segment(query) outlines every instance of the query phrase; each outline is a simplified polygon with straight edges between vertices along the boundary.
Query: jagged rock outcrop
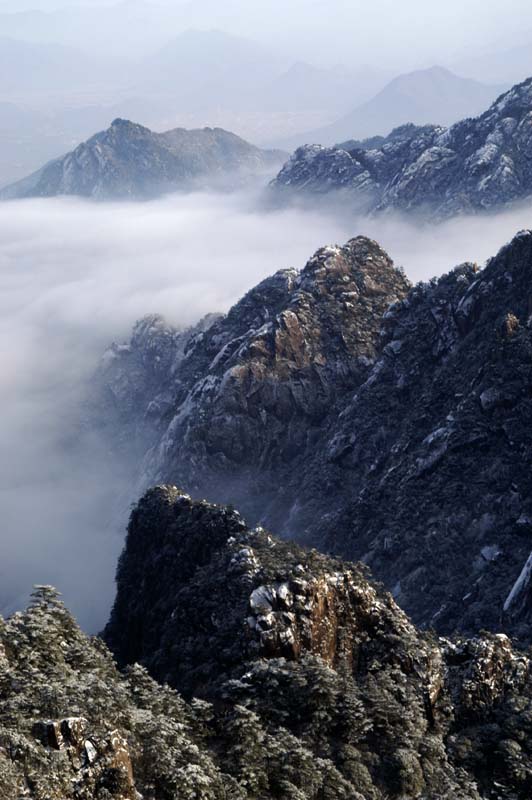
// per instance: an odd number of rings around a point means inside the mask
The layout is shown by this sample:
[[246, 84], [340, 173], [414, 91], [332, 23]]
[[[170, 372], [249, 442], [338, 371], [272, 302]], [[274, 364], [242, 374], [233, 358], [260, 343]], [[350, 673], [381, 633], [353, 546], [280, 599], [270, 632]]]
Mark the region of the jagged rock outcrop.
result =
[[531, 386], [532, 235], [524, 231], [483, 269], [467, 264], [434, 281], [411, 288], [376, 244], [365, 239], [354, 239], [346, 248], [321, 250], [302, 273], [282, 272], [258, 286], [225, 316], [201, 331], [188, 333], [184, 349], [180, 335], [159, 321], [141, 324], [142, 335], [125, 350], [113, 349], [101, 376], [109, 402], [98, 410], [112, 436], [142, 443], [144, 488], [152, 482], [176, 481], [187, 490], [220, 502], [235, 502], [250, 519], [344, 557], [365, 560], [417, 623], [448, 634], [456, 629], [471, 633], [483, 628], [506, 632], [530, 642], [529, 557], [532, 550], [530, 457]]
[[256, 520], [270, 506], [280, 526], [294, 501], [292, 494], [284, 496], [281, 475], [297, 477], [302, 461], [311, 458], [326, 419], [342, 397], [364, 382], [377, 352], [381, 317], [390, 304], [405, 296], [410, 284], [377, 244], [360, 236], [341, 247], [321, 248], [301, 272], [283, 269], [254, 288], [222, 318], [205, 320], [197, 330], [178, 333], [153, 317], [139, 323], [129, 346], [114, 347], [106, 354], [100, 375], [105, 392], [109, 435], [152, 444], [144, 461], [145, 488], [152, 483], [170, 480], [217, 501], [233, 502]]
[[214, 184], [218, 181], [239, 180], [271, 169], [282, 161], [282, 152], [261, 150], [235, 135], [220, 128], [207, 128], [195, 130], [177, 129], [162, 133], [156, 133], [138, 124], [117, 118], [108, 129], [95, 135], [64, 156], [48, 163], [34, 174], [0, 191], [0, 199], [73, 195], [98, 199], [148, 198], [169, 192]]
[[121, 664], [141, 662], [161, 681], [168, 682], [190, 695], [213, 692], [216, 685], [228, 679], [244, 660], [267, 657], [297, 660], [306, 653], [317, 656], [334, 669], [345, 663], [353, 670], [370, 656], [361, 652], [362, 644], [384, 651], [379, 632], [385, 620], [398, 640], [412, 635], [413, 627], [388, 595], [379, 594], [365, 579], [362, 568], [337, 562], [313, 550], [306, 552], [296, 545], [276, 540], [261, 528], [250, 530], [234, 508], [193, 501], [174, 487], [162, 486], [149, 491], [132, 513], [127, 540], [117, 573], [118, 594], [105, 637]]
[[[529, 730], [531, 724], [532, 686], [529, 657], [514, 650], [505, 635], [488, 635], [470, 640], [437, 639], [417, 631], [389, 594], [369, 582], [361, 565], [348, 564], [274, 538], [261, 528], [250, 530], [235, 510], [194, 501], [173, 487], [163, 486], [150, 490], [132, 513], [125, 550], [119, 566], [117, 599], [105, 637], [122, 663], [138, 659], [158, 678], [227, 710], [236, 703], [255, 713], [266, 732], [282, 728], [286, 737], [302, 737], [326, 773], [332, 761], [340, 776], [331, 797], [368, 798], [526, 798], [532, 787]], [[302, 769], [301, 762], [291, 770], [294, 776]]]
[[437, 218], [497, 209], [527, 198], [532, 194], [532, 168], [530, 162], [532, 147], [532, 79], [528, 79], [499, 97], [485, 113], [474, 119], [466, 119], [448, 128], [433, 126], [420, 127], [406, 126], [395, 131], [382, 142], [348, 143], [331, 148], [308, 144], [298, 149], [271, 184], [278, 196], [325, 194], [339, 190], [350, 195], [353, 202], [365, 211], [397, 210], [403, 212], [415, 212]]

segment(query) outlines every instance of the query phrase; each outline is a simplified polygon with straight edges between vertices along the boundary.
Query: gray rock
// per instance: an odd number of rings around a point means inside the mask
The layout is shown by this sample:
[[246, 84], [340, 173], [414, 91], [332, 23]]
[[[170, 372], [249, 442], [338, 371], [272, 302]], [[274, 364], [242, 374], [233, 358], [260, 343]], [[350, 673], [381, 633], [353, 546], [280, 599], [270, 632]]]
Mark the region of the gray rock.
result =
[[320, 195], [339, 191], [348, 196], [355, 205], [367, 211], [394, 210], [421, 214], [440, 219], [463, 213], [475, 213], [504, 207], [532, 195], [532, 168], [530, 158], [532, 151], [532, 79], [528, 79], [499, 97], [485, 113], [474, 119], [466, 119], [450, 127], [405, 125], [382, 140], [347, 143], [333, 147], [306, 145], [298, 149], [271, 184], [272, 189], [278, 197]]

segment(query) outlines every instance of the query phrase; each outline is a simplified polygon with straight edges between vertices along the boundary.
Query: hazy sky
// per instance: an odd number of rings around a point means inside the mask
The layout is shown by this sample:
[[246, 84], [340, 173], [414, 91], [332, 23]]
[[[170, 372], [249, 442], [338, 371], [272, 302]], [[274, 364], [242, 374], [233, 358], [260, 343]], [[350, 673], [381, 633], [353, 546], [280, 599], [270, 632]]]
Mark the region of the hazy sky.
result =
[[[532, 11], [529, 0], [507, 0], [487, 3], [483, 0], [450, 0], [440, 3], [428, 3], [424, 0], [371, 0], [246, 0], [160, 0], [150, 3], [139, 0], [121, 2], [125, 17], [143, 6], [150, 6], [168, 9], [174, 18], [173, 28], [177, 32], [178, 25], [217, 28], [254, 37], [282, 47], [292, 44], [295, 54], [311, 56], [313, 52], [319, 61], [358, 63], [367, 62], [374, 66], [393, 64], [408, 66], [443, 61], [449, 63], [473, 52], [527, 41], [532, 28]], [[50, 10], [82, 7], [94, 9], [118, 4], [107, 0], [0, 0], [0, 9], [18, 11], [35, 8]], [[170, 24], [168, 36], [173, 32]]]

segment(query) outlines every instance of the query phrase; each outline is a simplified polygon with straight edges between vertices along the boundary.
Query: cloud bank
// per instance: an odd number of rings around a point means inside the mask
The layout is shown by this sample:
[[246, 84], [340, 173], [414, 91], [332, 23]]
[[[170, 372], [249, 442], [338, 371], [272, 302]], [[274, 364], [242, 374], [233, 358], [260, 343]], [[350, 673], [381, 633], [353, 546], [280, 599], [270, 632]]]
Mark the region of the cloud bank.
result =
[[114, 462], [104, 442], [82, 431], [80, 415], [88, 383], [102, 353], [111, 342], [126, 339], [135, 320], [149, 312], [163, 313], [172, 324], [188, 325], [210, 311], [225, 311], [248, 289], [280, 267], [301, 267], [320, 245], [344, 242], [358, 233], [375, 237], [414, 281], [430, 278], [465, 260], [484, 261], [518, 230], [532, 223], [529, 207], [488, 219], [464, 219], [435, 228], [422, 228], [394, 218], [362, 221], [337, 208], [331, 213], [300, 209], [264, 210], [255, 194], [248, 192], [232, 195], [196, 193], [143, 204], [99, 204], [67, 199], [31, 200], [0, 205], [0, 447], [4, 457], [0, 464], [0, 607], [4, 614], [24, 604], [33, 583], [52, 583], [61, 589], [69, 605], [85, 627], [94, 632], [104, 624], [114, 592], [113, 578], [127, 520], [126, 507], [130, 501], [127, 465]]

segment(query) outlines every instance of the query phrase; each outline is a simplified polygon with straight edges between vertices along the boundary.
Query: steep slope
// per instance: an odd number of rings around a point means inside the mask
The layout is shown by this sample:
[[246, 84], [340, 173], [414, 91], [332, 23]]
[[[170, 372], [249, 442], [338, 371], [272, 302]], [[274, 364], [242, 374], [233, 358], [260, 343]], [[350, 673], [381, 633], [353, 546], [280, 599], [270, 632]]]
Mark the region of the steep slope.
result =
[[150, 197], [166, 192], [189, 188], [206, 183], [259, 173], [273, 167], [282, 157], [277, 151], [263, 151], [232, 134], [217, 128], [188, 131], [184, 129], [177, 129], [160, 134], [126, 120], [116, 119], [106, 131], [97, 134], [65, 156], [49, 163], [32, 175], [0, 191], [0, 199], [65, 195], [77, 195], [102, 199]]
[[439, 279], [412, 289], [376, 243], [359, 237], [342, 248], [323, 248], [301, 273], [286, 270], [263, 282], [221, 319], [204, 321], [200, 330], [181, 334], [154, 317], [139, 323], [130, 345], [112, 348], [106, 356], [97, 383], [104, 388], [93, 413], [117, 448], [136, 444], [135, 459], [145, 455], [139, 477], [142, 486], [171, 480], [198, 494], [222, 502], [235, 502], [249, 518], [346, 557], [366, 560], [417, 623], [448, 631], [504, 630], [530, 641], [526, 570], [523, 581], [517, 582], [531, 551], [532, 484], [529, 477], [531, 404], [532, 233], [522, 233], [482, 270], [467, 264]]
[[376, 353], [381, 317], [391, 303], [405, 296], [410, 284], [375, 242], [360, 237], [341, 247], [321, 248], [301, 271], [283, 269], [254, 288], [223, 318], [203, 322], [201, 331], [182, 334], [166, 327], [160, 319], [150, 318], [139, 323], [129, 346], [112, 348], [105, 356], [100, 377], [104, 386], [109, 438], [119, 436], [130, 446], [135, 439], [141, 449], [152, 443], [144, 462], [145, 488], [153, 482], [170, 480], [217, 501], [234, 502], [255, 520], [268, 510], [268, 519], [283, 525], [294, 502], [293, 488], [285, 495], [282, 487], [303, 476], [301, 465], [313, 456], [326, 419], [342, 397], [364, 382]]
[[[340, 419], [330, 429], [328, 481], [339, 488], [326, 539], [328, 547], [365, 559], [394, 592], [402, 606], [419, 622], [448, 631], [457, 626], [465, 630], [506, 629], [530, 641], [530, 628], [505, 615], [505, 602], [531, 550], [530, 505], [532, 494], [528, 465], [531, 456], [528, 430], [531, 418], [531, 306], [532, 234], [522, 233], [480, 272], [474, 265], [466, 265], [428, 285], [416, 287], [407, 298], [384, 315], [380, 355], [364, 387], [347, 402]], [[326, 459], [318, 459], [311, 485], [323, 479]]]
[[272, 188], [278, 197], [323, 194], [340, 190], [368, 211], [393, 210], [423, 214], [436, 218], [497, 209], [526, 198], [532, 194], [532, 175], [529, 158], [532, 145], [532, 78], [503, 94], [480, 118], [464, 120], [447, 129], [435, 126], [416, 128], [408, 127], [383, 142], [376, 149], [356, 148], [348, 150], [311, 145], [299, 148], [272, 183]]
[[[249, 795], [259, 797], [422, 798], [525, 798], [531, 787], [529, 728], [532, 691], [529, 659], [513, 650], [504, 635], [452, 642], [419, 633], [387, 594], [370, 584], [359, 566], [344, 563], [275, 539], [262, 529], [250, 530], [235, 510], [195, 502], [171, 486], [150, 490], [132, 513], [126, 547], [119, 566], [117, 601], [105, 636], [123, 663], [139, 657], [152, 673], [186, 692], [208, 699], [217, 708], [246, 710], [239, 730], [233, 727], [233, 750], [238, 746], [255, 779]], [[323, 776], [322, 794], [313, 792], [308, 783], [313, 768], [301, 756], [301, 742]], [[280, 777], [272, 735], [284, 749], [284, 773]]]
[[284, 149], [300, 146], [306, 143], [318, 143], [322, 145], [334, 145], [345, 140], [363, 138], [375, 135], [386, 135], [393, 129], [408, 123], [423, 125], [436, 122], [441, 125], [450, 125], [464, 118], [478, 115], [498, 97], [504, 87], [487, 85], [470, 79], [461, 77], [442, 67], [437, 66], [396, 77], [374, 96], [332, 124], [313, 131], [309, 131], [282, 143]]

